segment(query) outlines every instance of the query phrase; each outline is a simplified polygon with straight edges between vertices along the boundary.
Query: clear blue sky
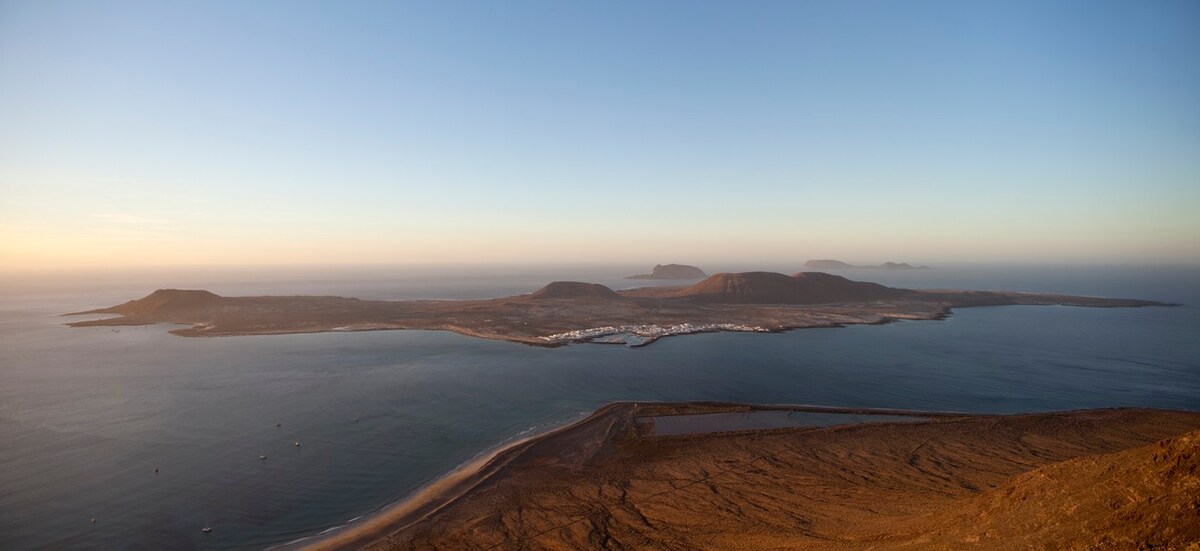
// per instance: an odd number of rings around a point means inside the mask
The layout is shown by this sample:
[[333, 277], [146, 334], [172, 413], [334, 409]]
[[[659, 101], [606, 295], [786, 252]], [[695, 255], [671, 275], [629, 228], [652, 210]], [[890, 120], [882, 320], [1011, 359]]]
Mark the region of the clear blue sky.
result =
[[1200, 2], [293, 2], [132, 2], [0, 1], [0, 262], [10, 266], [491, 261], [726, 261], [828, 257], [867, 261], [1200, 261]]

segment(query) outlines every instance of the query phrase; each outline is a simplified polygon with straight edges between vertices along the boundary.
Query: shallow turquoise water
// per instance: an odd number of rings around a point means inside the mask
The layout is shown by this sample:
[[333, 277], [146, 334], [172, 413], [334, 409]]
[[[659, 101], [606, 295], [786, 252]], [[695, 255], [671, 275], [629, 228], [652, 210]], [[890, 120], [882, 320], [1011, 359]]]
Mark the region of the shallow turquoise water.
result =
[[[167, 327], [68, 329], [60, 312], [121, 302], [163, 286], [208, 287], [225, 294], [326, 293], [373, 298], [490, 296], [531, 290], [552, 278], [584, 279], [629, 286], [608, 273], [538, 272], [467, 278], [422, 275], [238, 280], [114, 281], [82, 287], [52, 281], [22, 289], [10, 285], [0, 297], [0, 510], [0, 548], [193, 549], [259, 548], [303, 537], [376, 510], [500, 442], [575, 419], [612, 400], [717, 400], [1005, 413], [1117, 406], [1200, 409], [1200, 300], [1196, 268], [1148, 270], [1089, 267], [1067, 269], [962, 267], [918, 272], [850, 272], [843, 275], [904, 286], [1031, 290], [1169, 300], [1186, 303], [1181, 308], [1093, 309], [1058, 307], [1001, 307], [958, 310], [949, 320], [764, 334], [707, 334], [665, 339], [643, 349], [590, 344], [548, 350], [436, 332], [382, 332], [189, 339], [166, 334]], [[215, 531], [199, 532], [207, 521]]]

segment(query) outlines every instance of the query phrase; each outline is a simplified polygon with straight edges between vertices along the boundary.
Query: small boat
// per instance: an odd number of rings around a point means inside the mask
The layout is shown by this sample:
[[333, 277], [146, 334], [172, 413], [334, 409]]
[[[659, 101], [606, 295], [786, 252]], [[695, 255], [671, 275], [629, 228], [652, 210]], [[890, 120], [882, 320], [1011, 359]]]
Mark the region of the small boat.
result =
[[295, 447], [299, 447], [300, 446], [300, 442], [299, 441], [295, 441], [294, 444]]
[[283, 425], [280, 423], [276, 423], [275, 426], [277, 428], [281, 427]]
[[263, 454], [264, 455], [260, 455], [259, 459], [262, 460], [263, 460], [267, 459], [267, 455]]
[[205, 526], [200, 530], [204, 533], [208, 533], [212, 532], [212, 528], [206, 520]]

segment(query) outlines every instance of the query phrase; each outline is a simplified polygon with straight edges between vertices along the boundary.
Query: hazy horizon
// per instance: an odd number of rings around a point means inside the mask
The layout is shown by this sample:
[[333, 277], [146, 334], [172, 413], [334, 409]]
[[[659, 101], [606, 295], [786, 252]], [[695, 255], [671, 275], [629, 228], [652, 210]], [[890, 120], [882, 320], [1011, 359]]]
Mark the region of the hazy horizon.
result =
[[0, 443], [0, 549], [188, 549], [203, 550], [677, 548], [978, 546], [1081, 548], [1115, 542], [1154, 549], [1188, 546], [1200, 524], [1177, 473], [1200, 472], [1200, 229], [1200, 1], [719, 0], [0, 0]]
[[733, 8], [723, 3], [308, 3], [0, 2], [0, 266], [26, 271], [181, 265], [524, 263], [749, 263], [785, 259], [834, 258], [853, 262], [1200, 263], [1200, 77], [1197, 3], [766, 3]]
[[1082, 268], [1093, 267], [1123, 269], [1150, 268], [1159, 269], [1182, 268], [1200, 268], [1199, 262], [1072, 261], [961, 261], [943, 262], [896, 258], [802, 257], [793, 258], [732, 260], [716, 259], [701, 261], [682, 259], [591, 261], [448, 261], [377, 263], [358, 262], [334, 263], [224, 264], [139, 264], [96, 266], [0, 266], [0, 276], [17, 277], [60, 276], [64, 277], [102, 275], [123, 276], [143, 274], [230, 274], [303, 275], [303, 271], [311, 271], [313, 276], [331, 273], [367, 275], [378, 271], [459, 273], [467, 276], [472, 268], [501, 273], [535, 273], [540, 270], [558, 271], [575, 269], [590, 270], [614, 270], [622, 274], [632, 275], [649, 272], [653, 266], [661, 264], [682, 264], [695, 266], [709, 273], [763, 271], [787, 272], [831, 270], [805, 267], [808, 260], [837, 260], [852, 264], [850, 268], [832, 269], [833, 273], [847, 272], [854, 274], [852, 279], [869, 279], [866, 274], [889, 272], [873, 269], [886, 262], [903, 263], [932, 269], [1041, 268]]

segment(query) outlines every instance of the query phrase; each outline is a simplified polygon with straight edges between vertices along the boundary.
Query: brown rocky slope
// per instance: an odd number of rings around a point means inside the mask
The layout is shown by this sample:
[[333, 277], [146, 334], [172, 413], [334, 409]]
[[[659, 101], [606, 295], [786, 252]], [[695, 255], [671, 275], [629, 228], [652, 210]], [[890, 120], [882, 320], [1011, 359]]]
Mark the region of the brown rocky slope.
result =
[[[635, 416], [661, 414], [667, 405], [624, 405], [603, 410], [588, 429], [550, 437], [521, 450], [462, 497], [421, 518], [412, 519], [372, 535], [369, 549], [667, 549], [671, 550], [830, 549], [1194, 549], [1200, 533], [1200, 413], [1147, 410], [1102, 410], [1033, 415], [940, 417], [922, 423], [861, 425], [818, 429], [784, 429], [718, 434], [660, 437], [641, 435], [631, 421]], [[368, 540], [341, 539], [344, 548], [360, 548]]]

